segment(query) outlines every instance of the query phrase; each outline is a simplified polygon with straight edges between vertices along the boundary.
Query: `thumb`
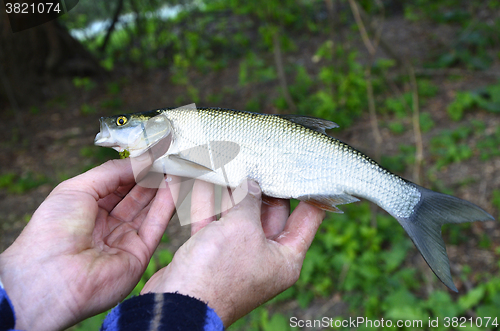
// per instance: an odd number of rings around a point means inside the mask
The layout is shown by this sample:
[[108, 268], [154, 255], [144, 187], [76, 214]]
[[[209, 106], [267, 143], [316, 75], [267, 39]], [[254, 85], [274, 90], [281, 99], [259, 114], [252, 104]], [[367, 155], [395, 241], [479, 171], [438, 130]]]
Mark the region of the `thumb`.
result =
[[228, 220], [249, 221], [261, 225], [261, 205], [262, 201], [261, 196], [262, 196], [260, 187], [254, 180], [246, 180], [234, 189], [229, 189], [230, 193], [224, 195], [222, 203], [223, 210], [225, 206], [229, 210], [221, 220], [221, 221]]
[[325, 216], [325, 211], [304, 202], [300, 202], [288, 219], [286, 226], [282, 234], [276, 238], [277, 242], [292, 249], [295, 253], [297, 257], [299, 257], [303, 260], [307, 251], [311, 244], [317, 231]]

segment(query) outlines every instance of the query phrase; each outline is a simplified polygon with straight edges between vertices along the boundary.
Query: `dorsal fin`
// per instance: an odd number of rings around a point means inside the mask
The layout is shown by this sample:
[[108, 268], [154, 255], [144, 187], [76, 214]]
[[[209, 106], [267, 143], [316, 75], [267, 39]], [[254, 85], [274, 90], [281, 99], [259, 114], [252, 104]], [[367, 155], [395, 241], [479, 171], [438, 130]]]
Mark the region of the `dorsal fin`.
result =
[[299, 115], [275, 115], [288, 120], [294, 123], [299, 124], [312, 130], [320, 132], [326, 135], [325, 129], [331, 129], [339, 127], [336, 123], [324, 119], [307, 116]]

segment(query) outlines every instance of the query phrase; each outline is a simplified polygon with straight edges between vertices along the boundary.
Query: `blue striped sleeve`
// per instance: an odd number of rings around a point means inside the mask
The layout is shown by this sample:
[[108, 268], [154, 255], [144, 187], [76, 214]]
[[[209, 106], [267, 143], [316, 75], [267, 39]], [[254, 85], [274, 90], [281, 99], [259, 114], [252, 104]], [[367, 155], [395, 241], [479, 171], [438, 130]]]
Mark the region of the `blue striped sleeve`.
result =
[[6, 291], [4, 290], [3, 286], [0, 281], [0, 331], [14, 330], [15, 324], [15, 316], [14, 309], [10, 300], [7, 295]]
[[224, 330], [223, 323], [217, 315], [214, 310], [201, 301], [194, 298], [176, 293], [150, 293], [126, 300], [111, 311], [106, 318], [102, 326], [101, 331], [143, 330], [158, 331], [171, 330], [188, 331], [220, 331]]

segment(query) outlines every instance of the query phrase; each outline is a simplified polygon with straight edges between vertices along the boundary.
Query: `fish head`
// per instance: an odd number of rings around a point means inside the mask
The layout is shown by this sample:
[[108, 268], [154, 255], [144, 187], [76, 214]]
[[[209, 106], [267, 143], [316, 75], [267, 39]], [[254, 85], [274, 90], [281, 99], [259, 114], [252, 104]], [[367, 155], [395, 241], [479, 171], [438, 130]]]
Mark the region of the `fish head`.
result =
[[167, 117], [154, 111], [154, 112], [118, 115], [100, 118], [100, 132], [95, 136], [94, 144], [98, 146], [110, 147], [120, 152], [128, 150], [131, 157], [139, 156], [159, 143], [169, 136], [172, 130], [171, 124]]

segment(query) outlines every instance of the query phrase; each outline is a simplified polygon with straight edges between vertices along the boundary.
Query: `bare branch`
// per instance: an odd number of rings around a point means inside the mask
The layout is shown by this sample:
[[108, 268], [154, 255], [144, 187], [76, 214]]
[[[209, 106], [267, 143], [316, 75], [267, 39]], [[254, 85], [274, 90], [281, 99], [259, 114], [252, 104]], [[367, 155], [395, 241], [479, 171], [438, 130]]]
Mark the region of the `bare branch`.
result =
[[380, 39], [381, 33], [381, 27], [377, 28], [376, 38], [373, 44], [366, 31], [365, 26], [358, 10], [358, 5], [355, 0], [349, 0], [350, 6], [360, 31], [361, 37], [370, 55], [370, 59], [365, 72], [365, 78], [367, 86], [367, 93], [370, 118], [372, 130], [376, 144], [375, 158], [378, 160], [380, 157], [380, 149], [382, 142], [382, 137], [378, 125], [378, 121], [376, 113], [376, 108], [373, 90], [373, 87], [371, 73], [371, 67], [377, 50], [376, 47]]
[[418, 90], [415, 74], [413, 66], [409, 65], [407, 66], [412, 90], [413, 112], [412, 120], [413, 124], [413, 129], [415, 137], [416, 152], [415, 155], [415, 163], [413, 171], [413, 179], [415, 183], [421, 185], [421, 170], [423, 159], [423, 145], [421, 132], [420, 125]]
[[102, 45], [101, 46], [99, 51], [104, 52], [106, 48], [111, 35], [114, 30], [114, 29], [119, 17], [119, 15], [123, 7], [123, 0], [118, 0], [117, 8], [116, 9], [113, 17], [112, 22], [108, 29], [104, 40]]
[[362, 20], [360, 14], [357, 3], [353, 0], [349, 0], [349, 3], [355, 19], [357, 24], [360, 31], [361, 37], [370, 55], [374, 55], [376, 53], [376, 49], [372, 44], [369, 37]]
[[279, 37], [279, 32], [277, 30], [273, 35], [274, 56], [279, 79], [283, 95], [291, 111], [296, 112], [297, 108], [289, 92], [287, 84], [285, 72], [284, 73], [283, 61], [280, 44]]

